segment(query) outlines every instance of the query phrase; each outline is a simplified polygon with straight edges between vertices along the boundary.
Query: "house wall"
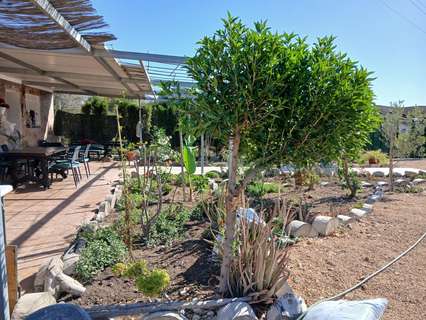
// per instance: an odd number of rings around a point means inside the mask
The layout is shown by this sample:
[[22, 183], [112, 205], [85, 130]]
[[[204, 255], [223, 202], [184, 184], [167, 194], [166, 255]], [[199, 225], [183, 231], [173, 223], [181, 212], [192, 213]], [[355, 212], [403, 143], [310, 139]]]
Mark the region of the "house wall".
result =
[[[22, 136], [22, 146], [36, 146], [39, 140], [46, 139], [52, 139], [53, 135], [53, 126], [54, 116], [53, 97], [52, 93], [30, 88], [8, 80], [0, 79], [0, 97], [4, 99], [11, 107], [5, 111], [6, 119], [10, 122], [15, 123]], [[0, 144], [7, 144], [7, 138], [0, 134]]]

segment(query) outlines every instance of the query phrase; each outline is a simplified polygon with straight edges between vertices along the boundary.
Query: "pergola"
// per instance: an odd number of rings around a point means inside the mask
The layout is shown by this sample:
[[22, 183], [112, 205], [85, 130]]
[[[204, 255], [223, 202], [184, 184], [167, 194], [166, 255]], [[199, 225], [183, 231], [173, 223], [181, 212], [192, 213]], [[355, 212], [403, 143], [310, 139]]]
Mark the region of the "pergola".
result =
[[185, 57], [111, 50], [105, 47], [104, 42], [115, 38], [111, 34], [86, 31], [105, 27], [102, 17], [98, 16], [88, 0], [6, 0], [0, 2], [0, 73], [20, 81], [25, 85], [57, 93], [96, 95], [111, 97], [123, 97], [143, 99], [156, 94], [154, 88], [160, 81], [176, 80], [184, 86], [191, 86], [193, 82], [184, 69]]

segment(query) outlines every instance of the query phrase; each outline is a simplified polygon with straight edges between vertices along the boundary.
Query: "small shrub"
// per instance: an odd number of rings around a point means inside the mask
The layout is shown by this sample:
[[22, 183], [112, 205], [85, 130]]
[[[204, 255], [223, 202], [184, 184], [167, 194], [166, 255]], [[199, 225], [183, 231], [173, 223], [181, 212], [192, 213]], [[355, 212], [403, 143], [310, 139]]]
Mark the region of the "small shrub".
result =
[[99, 272], [103, 270], [107, 267], [111, 266], [118, 262], [123, 260], [127, 254], [127, 250], [125, 245], [116, 232], [109, 228], [100, 229], [87, 238], [87, 242], [85, 248], [82, 250], [80, 258], [76, 266], [76, 273], [79, 278], [84, 281], [88, 281]]
[[[200, 192], [201, 192], [208, 189], [208, 184], [209, 182], [207, 176], [199, 175], [191, 175], [191, 182], [193, 187], [195, 191]], [[177, 186], [183, 186], [183, 184], [182, 175], [177, 175], [176, 178], [175, 182]], [[190, 181], [189, 177], [186, 173], [185, 176], [185, 185], [189, 187], [189, 181]]]
[[355, 196], [357, 192], [361, 189], [361, 181], [354, 170], [349, 170], [348, 173], [347, 180], [345, 177], [344, 170], [341, 168], [339, 168], [338, 173], [339, 178], [341, 183], [342, 189], [346, 189], [349, 190], [352, 196]]
[[121, 277], [127, 272], [127, 268], [128, 269], [126, 264], [119, 262], [120, 263], [116, 263], [112, 268], [112, 273], [117, 277]]
[[307, 187], [311, 190], [313, 189], [315, 185], [319, 183], [320, 179], [319, 175], [312, 169], [308, 169], [304, 170], [302, 175], [303, 177], [303, 182], [302, 184]]
[[367, 151], [362, 154], [357, 162], [361, 165], [375, 164], [384, 165], [388, 165], [389, 163], [389, 159], [387, 155], [379, 150], [374, 150], [370, 151]]
[[221, 179], [221, 175], [220, 172], [216, 171], [210, 171], [205, 174], [205, 176], [208, 178], [217, 180], [215, 179]]
[[169, 286], [170, 282], [170, 277], [166, 270], [162, 269], [155, 269], [150, 272], [139, 276], [136, 280], [136, 285], [138, 290], [140, 291], [145, 295], [149, 297], [156, 297], [160, 295], [162, 291], [163, 291]]
[[202, 202], [198, 202], [196, 206], [191, 210], [190, 215], [190, 220], [193, 221], [201, 221], [205, 219], [206, 215], [205, 213], [206, 207], [207, 204], [205, 202], [201, 201]]
[[129, 278], [135, 279], [142, 275], [146, 274], [148, 271], [148, 269], [147, 264], [145, 260], [139, 260], [139, 261], [132, 263], [128, 264], [125, 273], [122, 275]]
[[148, 244], [152, 245], [163, 244], [169, 245], [176, 239], [182, 236], [184, 232], [184, 227], [185, 223], [189, 221], [190, 216], [190, 212], [186, 209], [181, 207], [169, 207], [161, 212], [152, 226], [149, 235]]
[[207, 177], [202, 175], [192, 175], [191, 180], [192, 178], [192, 184], [194, 188], [197, 192], [202, 192], [208, 189], [208, 185], [209, 181]]
[[278, 184], [274, 183], [268, 183], [256, 182], [248, 185], [246, 190], [249, 196], [252, 197], [261, 197], [269, 193], [278, 193], [279, 191], [280, 186]]

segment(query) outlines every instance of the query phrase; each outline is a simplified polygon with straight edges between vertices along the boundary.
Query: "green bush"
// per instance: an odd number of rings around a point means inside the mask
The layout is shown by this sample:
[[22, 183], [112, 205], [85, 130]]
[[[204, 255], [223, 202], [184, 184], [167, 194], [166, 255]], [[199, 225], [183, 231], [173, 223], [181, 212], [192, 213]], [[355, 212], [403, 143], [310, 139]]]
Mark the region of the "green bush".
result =
[[[207, 190], [209, 181], [207, 176], [205, 175], [191, 175], [191, 182], [193, 187], [195, 191], [201, 192]], [[175, 178], [175, 182], [177, 186], [183, 186], [182, 177], [182, 175], [177, 175]], [[185, 174], [185, 185], [189, 187], [189, 178], [187, 174]]]
[[261, 197], [269, 193], [278, 193], [279, 191], [279, 185], [275, 183], [269, 183], [256, 182], [249, 184], [246, 189], [247, 194], [251, 197]]
[[123, 275], [126, 277], [130, 278], [135, 279], [142, 275], [146, 274], [148, 271], [148, 269], [147, 264], [145, 260], [139, 260], [139, 261], [132, 263], [128, 264], [126, 270]]
[[118, 262], [123, 260], [126, 256], [127, 250], [125, 245], [117, 233], [111, 228], [102, 228], [93, 233], [89, 232], [82, 234], [82, 237], [87, 241], [76, 266], [76, 271], [78, 278], [84, 281], [88, 281], [99, 272], [103, 270], [107, 267], [111, 266]]
[[150, 272], [139, 276], [136, 280], [136, 285], [138, 290], [140, 291], [145, 295], [149, 297], [156, 297], [160, 295], [162, 291], [163, 291], [169, 286], [170, 282], [170, 277], [167, 271], [163, 269], [155, 269]]
[[370, 151], [367, 151], [363, 153], [360, 157], [358, 161], [358, 164], [363, 165], [368, 165], [370, 161], [371, 160], [376, 162], [380, 165], [387, 165], [389, 164], [389, 160], [388, 155], [387, 155], [380, 150], [374, 150]]
[[204, 201], [199, 201], [196, 206], [193, 208], [192, 209], [190, 213], [190, 220], [193, 221], [201, 221], [205, 219], [206, 217], [206, 212], [205, 214], [206, 207], [209, 205]]
[[124, 275], [127, 271], [128, 268], [127, 265], [121, 262], [117, 263], [112, 267], [112, 272], [115, 276], [120, 277], [124, 276]]
[[186, 209], [181, 207], [169, 207], [161, 212], [152, 226], [150, 230], [148, 242], [149, 245], [153, 245], [162, 244], [170, 245], [174, 240], [182, 236], [185, 230], [185, 223], [189, 221], [190, 216], [190, 212]]

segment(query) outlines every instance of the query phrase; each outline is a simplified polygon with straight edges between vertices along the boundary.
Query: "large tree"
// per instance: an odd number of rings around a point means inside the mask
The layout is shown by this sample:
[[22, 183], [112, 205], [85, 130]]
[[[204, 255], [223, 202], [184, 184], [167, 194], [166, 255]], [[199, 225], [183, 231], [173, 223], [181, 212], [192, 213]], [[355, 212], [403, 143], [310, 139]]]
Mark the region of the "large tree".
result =
[[[336, 51], [332, 37], [320, 38], [310, 47], [305, 39], [292, 34], [272, 33], [265, 22], [255, 23], [253, 30], [247, 27], [239, 20], [229, 15], [222, 28], [212, 36], [203, 38], [194, 57], [188, 60], [188, 70], [197, 83], [194, 105], [188, 111], [193, 119], [202, 124], [205, 131], [220, 139], [228, 141], [230, 154], [228, 182], [226, 200], [226, 223], [220, 286], [223, 293], [228, 291], [229, 270], [232, 257], [232, 245], [235, 234], [236, 204], [240, 193], [259, 171], [270, 166], [285, 163], [292, 163], [302, 166], [320, 161], [338, 159], [347, 142], [346, 137], [353, 127], [363, 130], [362, 121], [375, 115], [375, 109], [372, 103], [373, 96], [370, 86], [370, 74], [343, 54]], [[244, 167], [248, 168], [240, 178], [237, 173], [242, 158], [245, 162]]]

